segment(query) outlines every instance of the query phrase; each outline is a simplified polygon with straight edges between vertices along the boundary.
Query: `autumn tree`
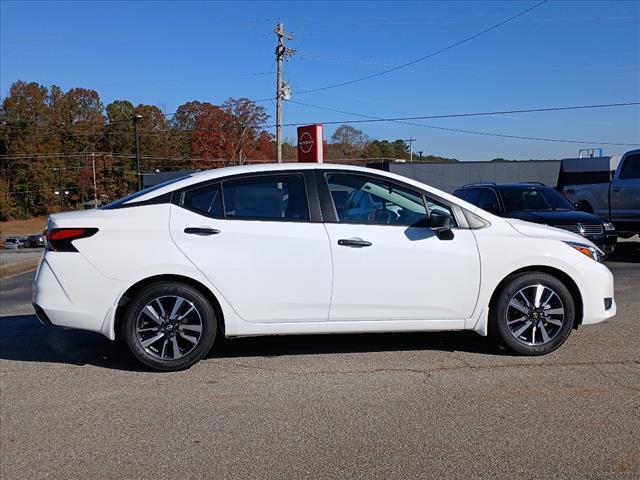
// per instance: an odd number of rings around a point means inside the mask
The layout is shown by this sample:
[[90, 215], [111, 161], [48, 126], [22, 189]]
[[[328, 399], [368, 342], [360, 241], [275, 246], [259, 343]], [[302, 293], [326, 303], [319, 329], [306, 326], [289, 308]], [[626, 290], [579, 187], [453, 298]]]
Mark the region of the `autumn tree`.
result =
[[[174, 115], [168, 115], [154, 105], [135, 104], [125, 99], [115, 100], [104, 107], [97, 91], [84, 88], [73, 88], [65, 92], [58, 86], [45, 87], [34, 82], [15, 81], [0, 105], [0, 219], [45, 214], [60, 209], [60, 196], [54, 192], [71, 191], [67, 199], [78, 203], [67, 207], [75, 208], [93, 198], [93, 159], [94, 163], [98, 198], [115, 199], [137, 189], [134, 119], [137, 115], [139, 145], [142, 171], [208, 168], [251, 161], [272, 161], [275, 156], [274, 138], [264, 126], [270, 118], [265, 108], [246, 98], [230, 98], [220, 105], [194, 100], [180, 105]], [[409, 158], [409, 146], [402, 140], [372, 140], [361, 130], [349, 125], [341, 125], [324, 145], [326, 159], [391, 158]], [[286, 160], [295, 160], [297, 156], [295, 141], [288, 141], [282, 146]], [[441, 157], [426, 156], [427, 161], [442, 161]]]
[[[12, 157], [3, 157], [1, 168], [4, 177], [0, 180], [7, 185], [7, 195], [11, 195], [18, 211], [22, 214], [27, 215], [47, 213], [50, 206], [55, 204], [54, 186], [55, 182], [54, 168], [61, 168], [61, 159], [54, 155], [60, 152], [61, 147], [60, 140], [51, 129], [51, 113], [49, 89], [34, 82], [29, 83], [18, 81], [10, 87], [9, 94], [3, 100], [1, 114], [3, 151]], [[38, 160], [34, 155], [51, 154], [47, 160]]]
[[194, 130], [196, 129], [198, 117], [205, 114], [209, 110], [219, 108], [207, 102], [193, 101], [182, 104], [179, 106], [171, 122], [171, 126], [173, 133], [173, 141], [178, 155], [184, 158], [190, 158], [192, 155], [193, 139]]
[[269, 118], [265, 108], [246, 98], [236, 99], [230, 98], [218, 107], [212, 105], [205, 108], [196, 116], [196, 125], [192, 140], [192, 154], [198, 157], [202, 157], [204, 161], [201, 167], [210, 167], [220, 163], [224, 164], [231, 163], [241, 164], [249, 160], [268, 160], [274, 157], [272, 136], [261, 127]]

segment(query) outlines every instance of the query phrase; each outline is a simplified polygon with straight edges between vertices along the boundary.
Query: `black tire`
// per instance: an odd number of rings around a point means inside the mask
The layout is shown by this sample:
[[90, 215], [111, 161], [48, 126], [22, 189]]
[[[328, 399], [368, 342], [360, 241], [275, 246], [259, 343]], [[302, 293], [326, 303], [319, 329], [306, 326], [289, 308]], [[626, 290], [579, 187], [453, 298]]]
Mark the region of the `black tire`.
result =
[[[569, 290], [558, 278], [543, 272], [525, 272], [510, 277], [499, 293], [491, 312], [491, 329], [501, 343], [510, 350], [521, 355], [536, 356], [548, 354], [562, 345], [570, 335], [575, 319], [575, 306], [573, 298]], [[540, 301], [537, 308], [535, 302], [539, 284], [543, 287]], [[542, 308], [543, 302], [548, 295], [549, 302]], [[563, 314], [549, 312], [559, 312], [561, 309]], [[523, 312], [523, 306], [528, 313]], [[553, 292], [553, 296], [547, 292]]]
[[[145, 287], [129, 302], [122, 324], [122, 336], [134, 357], [143, 364], [153, 369], [163, 371], [176, 371], [189, 368], [203, 358], [211, 349], [215, 340], [217, 331], [217, 320], [214, 309], [206, 297], [197, 289], [187, 284], [172, 282], [160, 282]], [[169, 317], [179, 302], [181, 307], [174, 314], [175, 319], [170, 321]], [[150, 315], [146, 309], [151, 304], [153, 313], [159, 315]], [[160, 312], [163, 307], [166, 314], [166, 322]], [[145, 347], [143, 343], [151, 342], [156, 336], [158, 339]], [[188, 311], [185, 318], [180, 320], [182, 313]]]

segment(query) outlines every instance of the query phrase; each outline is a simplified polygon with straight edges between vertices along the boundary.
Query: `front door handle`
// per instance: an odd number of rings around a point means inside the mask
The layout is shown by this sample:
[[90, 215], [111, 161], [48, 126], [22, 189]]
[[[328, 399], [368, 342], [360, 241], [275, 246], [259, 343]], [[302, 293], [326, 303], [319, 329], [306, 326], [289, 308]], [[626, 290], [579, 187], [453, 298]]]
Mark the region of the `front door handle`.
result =
[[339, 239], [338, 241], [338, 245], [359, 248], [372, 246], [372, 243], [368, 241], [357, 238], [354, 238], [350, 239]]
[[612, 186], [611, 191], [615, 192], [619, 192], [621, 189], [621, 187], [613, 187]]
[[220, 233], [220, 230], [215, 229], [211, 228], [201, 227], [188, 227], [184, 229], [184, 233], [189, 234], [193, 234], [201, 236], [206, 236], [218, 234]]

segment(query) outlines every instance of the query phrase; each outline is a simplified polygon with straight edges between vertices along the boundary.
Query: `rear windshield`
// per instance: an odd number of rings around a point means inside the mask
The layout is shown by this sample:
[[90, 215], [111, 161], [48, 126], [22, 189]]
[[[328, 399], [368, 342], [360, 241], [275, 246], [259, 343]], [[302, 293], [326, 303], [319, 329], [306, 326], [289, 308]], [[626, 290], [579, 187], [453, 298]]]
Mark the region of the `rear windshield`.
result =
[[118, 207], [125, 203], [166, 186], [177, 182], [185, 179], [191, 177], [191, 175], [185, 175], [183, 176], [166, 181], [139, 191], [127, 196], [110, 203], [100, 208], [103, 209], [113, 209]]

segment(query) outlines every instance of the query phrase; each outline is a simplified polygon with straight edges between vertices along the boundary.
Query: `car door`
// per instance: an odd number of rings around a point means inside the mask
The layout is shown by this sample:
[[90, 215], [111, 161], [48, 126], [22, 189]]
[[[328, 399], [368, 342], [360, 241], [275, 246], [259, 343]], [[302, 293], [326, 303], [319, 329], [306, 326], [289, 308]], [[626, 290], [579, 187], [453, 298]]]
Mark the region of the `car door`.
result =
[[[469, 229], [454, 228], [451, 239], [441, 239], [431, 228], [415, 225], [425, 220], [430, 211], [438, 210], [453, 216], [452, 209], [444, 202], [425, 197], [422, 193], [389, 181], [379, 176], [357, 173], [319, 172], [319, 188], [324, 208], [325, 224], [330, 240], [334, 269], [330, 321], [413, 320], [438, 321], [464, 319], [470, 317], [475, 307], [480, 281], [479, 256], [474, 236]], [[348, 198], [354, 198], [353, 190], [362, 191], [362, 204], [335, 203], [335, 191], [349, 191]], [[364, 206], [372, 206], [368, 212]]]
[[244, 175], [186, 189], [172, 210], [170, 223], [172, 237], [183, 253], [212, 283], [244, 320], [257, 323], [300, 322], [325, 322], [328, 316], [332, 277], [331, 254], [326, 231], [317, 213], [310, 216], [309, 201], [304, 175], [294, 172], [284, 173], [279, 172], [248, 176]]
[[640, 225], [640, 153], [633, 153], [625, 156], [619, 169], [611, 185], [611, 217], [613, 221], [620, 224], [627, 229], [632, 231]]

